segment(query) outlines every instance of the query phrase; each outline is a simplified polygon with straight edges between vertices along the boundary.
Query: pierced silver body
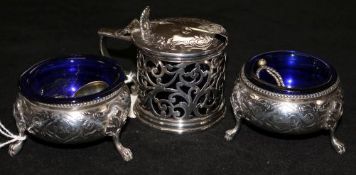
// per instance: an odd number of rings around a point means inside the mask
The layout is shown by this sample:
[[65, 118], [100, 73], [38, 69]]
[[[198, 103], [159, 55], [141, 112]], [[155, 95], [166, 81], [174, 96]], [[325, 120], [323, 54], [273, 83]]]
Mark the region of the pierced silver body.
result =
[[[73, 144], [89, 142], [108, 136], [113, 137], [116, 146], [119, 152], [126, 161], [133, 159], [131, 151], [120, 143], [119, 136], [120, 132], [126, 121], [130, 107], [130, 93], [127, 85], [123, 84], [121, 88], [109, 95], [95, 100], [81, 103], [71, 104], [47, 104], [31, 101], [20, 94], [19, 95], [14, 105], [14, 116], [16, 120], [20, 135], [24, 135], [26, 131], [36, 137], [49, 142], [63, 144]], [[22, 146], [22, 143], [16, 143], [12, 146], [10, 146], [10, 154], [14, 155], [19, 152]]]
[[[168, 131], [178, 133], [189, 132], [206, 129], [218, 121], [224, 116], [225, 106], [223, 92], [223, 87], [225, 76], [225, 64], [226, 58], [223, 52], [208, 56], [198, 61], [187, 61], [183, 62], [177, 61], [162, 61], [160, 58], [152, 56], [139, 50], [138, 59], [138, 69], [137, 73], [138, 89], [138, 99], [136, 102], [134, 110], [138, 118], [145, 123], [153, 127], [164, 131]], [[165, 78], [169, 79], [166, 81], [162, 80]]]
[[100, 48], [102, 55], [109, 56], [104, 42], [106, 38], [111, 38], [129, 41], [136, 45], [138, 49], [137, 64], [137, 80], [138, 97], [134, 107], [135, 115], [144, 123], [152, 127], [165, 131], [176, 133], [190, 132], [207, 129], [221, 119], [224, 115], [225, 107], [223, 91], [223, 87], [225, 76], [225, 67], [226, 55], [224, 50], [228, 43], [226, 31], [222, 26], [206, 20], [191, 18], [168, 18], [149, 21], [149, 14], [150, 10], [147, 6], [141, 15], [140, 20], [134, 19], [125, 29], [102, 29], [98, 31], [100, 38]]
[[339, 84], [339, 80], [333, 85], [327, 89], [318, 93], [303, 95], [285, 95], [271, 92], [260, 88], [249, 81], [245, 76], [242, 69], [239, 79], [236, 82], [231, 98], [231, 103], [236, 119], [236, 124], [234, 128], [227, 131], [226, 132], [225, 138], [230, 141], [239, 129], [241, 120], [242, 118], [260, 128], [274, 133], [298, 135], [299, 134], [306, 134], [325, 129], [330, 131], [331, 137], [331, 142], [336, 151], [340, 154], [345, 152], [345, 145], [337, 139], [334, 134], [337, 124], [343, 113], [343, 96], [341, 88]]

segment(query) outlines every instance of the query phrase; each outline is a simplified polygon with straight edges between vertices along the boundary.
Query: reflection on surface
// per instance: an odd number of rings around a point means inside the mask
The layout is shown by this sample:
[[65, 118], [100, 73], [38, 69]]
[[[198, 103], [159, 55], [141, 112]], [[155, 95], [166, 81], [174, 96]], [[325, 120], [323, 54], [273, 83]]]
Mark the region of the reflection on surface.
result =
[[[326, 88], [335, 82], [337, 78], [336, 72], [329, 64], [322, 60], [318, 58], [300, 52], [294, 51], [274, 51], [258, 55], [251, 59], [245, 66], [245, 72], [247, 77], [252, 81], [262, 87], [269, 90], [273, 91], [277, 91], [285, 93], [302, 93], [304, 90], [315, 91], [321, 90]], [[261, 71], [259, 74], [260, 79], [256, 78], [256, 73], [259, 68], [258, 61], [262, 59], [266, 61], [268, 67], [273, 68], [280, 76], [284, 82], [285, 88], [278, 88], [276, 80], [273, 76], [266, 71]]]
[[21, 78], [20, 85], [21, 90], [25, 96], [29, 97], [42, 98], [68, 99], [71, 98], [82, 97], [97, 94], [112, 86], [124, 81], [125, 77], [116, 61], [107, 58], [91, 56], [72, 56], [74, 57], [56, 58], [58, 59], [47, 60], [31, 68], [24, 73]]

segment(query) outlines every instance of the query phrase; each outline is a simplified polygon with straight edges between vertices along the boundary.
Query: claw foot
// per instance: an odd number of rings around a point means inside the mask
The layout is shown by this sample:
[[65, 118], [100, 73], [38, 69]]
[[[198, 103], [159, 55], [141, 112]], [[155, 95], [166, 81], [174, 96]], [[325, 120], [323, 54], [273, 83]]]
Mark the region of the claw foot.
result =
[[235, 135], [237, 131], [237, 129], [233, 128], [234, 129], [227, 130], [225, 133], [225, 137], [224, 137], [227, 141], [231, 141]]
[[123, 148], [119, 148], [118, 150], [120, 154], [125, 161], [129, 161], [133, 159], [133, 155], [130, 149], [129, 148], [121, 147]]
[[345, 153], [346, 149], [345, 145], [335, 137], [332, 137], [331, 139], [332, 145], [335, 150], [338, 154], [342, 154]]
[[123, 146], [120, 141], [120, 131], [122, 130], [118, 129], [116, 133], [113, 137], [114, 143], [117, 150], [125, 161], [129, 161], [133, 159], [133, 155], [130, 149]]
[[224, 137], [227, 141], [231, 141], [234, 137], [240, 128], [241, 120], [241, 119], [240, 115], [235, 115], [236, 124], [235, 124], [234, 128], [230, 129], [225, 132], [225, 136]]
[[23, 141], [18, 141], [14, 143], [9, 146], [8, 152], [11, 157], [13, 157], [19, 153], [22, 149], [23, 145]]

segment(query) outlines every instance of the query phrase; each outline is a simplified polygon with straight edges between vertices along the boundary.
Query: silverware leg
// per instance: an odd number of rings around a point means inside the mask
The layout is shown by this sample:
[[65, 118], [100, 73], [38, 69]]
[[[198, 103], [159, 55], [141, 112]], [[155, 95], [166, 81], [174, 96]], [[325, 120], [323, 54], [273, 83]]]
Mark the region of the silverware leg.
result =
[[9, 155], [12, 157], [13, 157], [19, 153], [22, 149], [23, 147], [23, 142], [25, 141], [16, 141], [16, 142], [10, 145], [8, 151]]
[[129, 161], [133, 159], [133, 155], [130, 149], [123, 146], [120, 140], [120, 137], [121, 129], [119, 129], [115, 132], [117, 133], [113, 136], [114, 143], [116, 147], [116, 148], [121, 155], [122, 157], [125, 161]]
[[240, 128], [241, 122], [241, 114], [238, 114], [238, 112], [235, 116], [236, 123], [234, 128], [230, 129], [225, 132], [225, 138], [227, 141], [231, 141], [237, 132]]
[[340, 140], [336, 138], [335, 133], [336, 125], [330, 129], [330, 131], [331, 143], [333, 147], [338, 154], [342, 154], [345, 153], [346, 149], [345, 145]]

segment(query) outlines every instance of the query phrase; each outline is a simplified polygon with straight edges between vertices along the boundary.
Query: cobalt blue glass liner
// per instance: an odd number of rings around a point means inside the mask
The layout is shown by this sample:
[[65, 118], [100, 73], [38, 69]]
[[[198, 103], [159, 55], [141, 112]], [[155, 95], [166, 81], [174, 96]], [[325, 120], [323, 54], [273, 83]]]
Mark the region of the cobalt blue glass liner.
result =
[[[314, 93], [319, 92], [326, 89], [334, 84], [338, 80], [337, 74], [335, 70], [330, 64], [323, 60], [319, 58], [301, 52], [295, 51], [273, 51], [271, 52], [263, 53], [256, 56], [249, 60], [245, 65], [245, 69], [244, 69], [246, 77], [253, 83], [258, 86], [264, 89], [274, 92], [284, 94], [296, 95], [300, 95]], [[267, 66], [272, 68], [276, 70], [281, 76], [284, 82], [285, 87], [281, 87], [277, 86], [274, 78], [265, 71], [262, 71], [260, 75], [260, 79], [257, 77], [256, 72], [259, 67], [258, 62], [261, 59], [265, 59], [267, 62]]]
[[[110, 94], [122, 86], [125, 79], [125, 76], [118, 62], [112, 59], [106, 57], [89, 55], [76, 55], [72, 56], [68, 56], [45, 60], [36, 64], [24, 72], [20, 77], [19, 84], [20, 91], [23, 96], [30, 100], [51, 104], [71, 104], [89, 101], [104, 97]], [[93, 81], [103, 81], [107, 83], [109, 87], [98, 93], [80, 97], [73, 97], [74, 93], [82, 86]]]

